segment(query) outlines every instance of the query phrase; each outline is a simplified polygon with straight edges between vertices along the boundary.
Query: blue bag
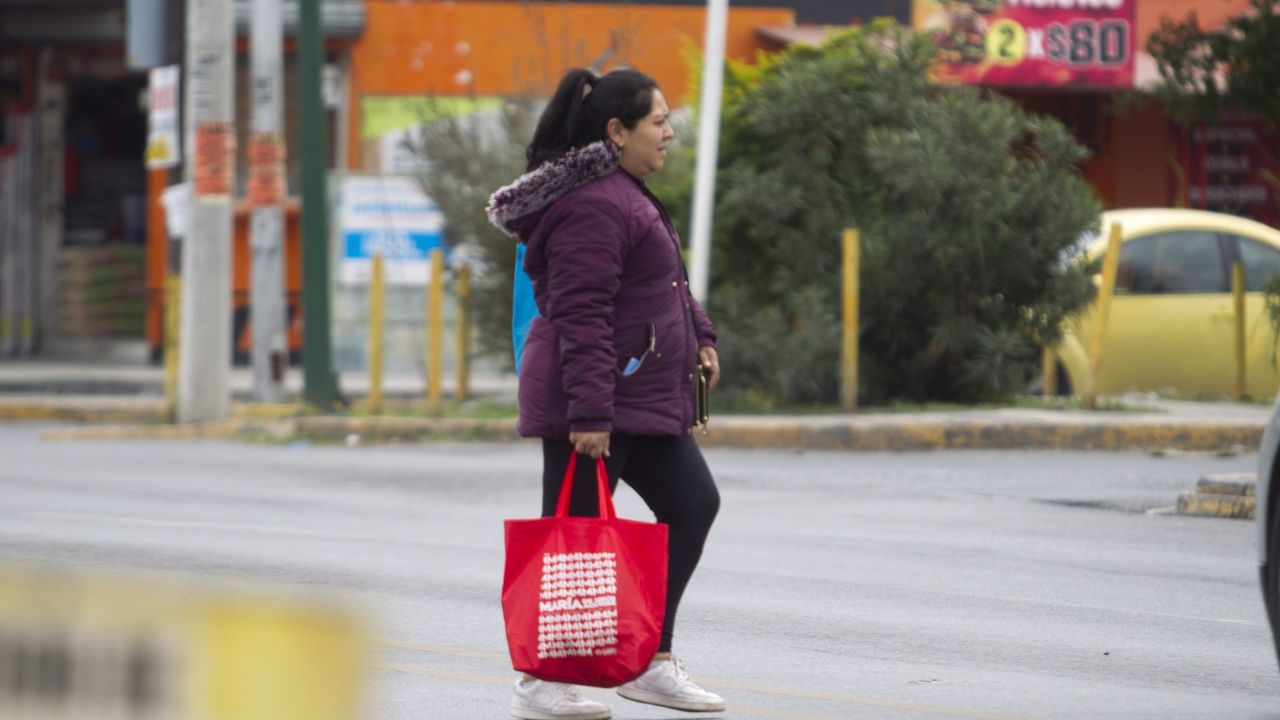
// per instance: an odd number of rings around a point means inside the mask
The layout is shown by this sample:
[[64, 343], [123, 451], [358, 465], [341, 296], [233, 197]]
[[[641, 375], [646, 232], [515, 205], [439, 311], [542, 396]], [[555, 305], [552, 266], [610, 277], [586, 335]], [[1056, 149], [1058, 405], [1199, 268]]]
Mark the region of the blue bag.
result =
[[519, 376], [524, 345], [530, 326], [534, 318], [541, 316], [536, 304], [531, 280], [523, 269], [526, 247], [524, 243], [518, 243], [514, 271], [512, 318], [512, 332], [515, 373]]

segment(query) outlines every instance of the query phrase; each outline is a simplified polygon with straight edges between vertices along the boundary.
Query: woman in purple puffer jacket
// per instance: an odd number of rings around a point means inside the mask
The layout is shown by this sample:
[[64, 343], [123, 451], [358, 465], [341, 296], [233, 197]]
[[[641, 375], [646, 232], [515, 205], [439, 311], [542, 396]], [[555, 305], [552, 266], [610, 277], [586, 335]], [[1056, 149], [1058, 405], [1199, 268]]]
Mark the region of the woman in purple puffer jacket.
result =
[[[543, 438], [543, 516], [553, 515], [560, 485], [572, 452], [606, 460], [611, 491], [622, 478], [669, 528], [668, 598], [661, 644], [648, 671], [617, 690], [625, 698], [688, 711], [723, 711], [725, 701], [695, 684], [671, 653], [675, 613], [719, 506], [719, 493], [692, 434], [697, 373], [706, 372], [713, 388], [720, 378], [713, 326], [689, 291], [679, 238], [664, 208], [643, 183], [646, 176], [662, 168], [673, 133], [667, 101], [652, 79], [634, 70], [616, 70], [599, 78], [588, 70], [570, 70], [542, 115], [527, 151], [528, 172], [492, 196], [488, 210], [491, 222], [526, 244], [525, 266], [541, 316], [533, 321], [524, 346], [519, 383], [519, 430], [523, 436]], [[541, 720], [552, 718], [601, 719], [611, 717], [606, 705], [583, 699], [574, 687], [524, 677], [516, 683], [511, 709], [514, 717]], [[578, 463], [570, 509], [572, 515], [593, 515], [597, 506], [593, 463]]]

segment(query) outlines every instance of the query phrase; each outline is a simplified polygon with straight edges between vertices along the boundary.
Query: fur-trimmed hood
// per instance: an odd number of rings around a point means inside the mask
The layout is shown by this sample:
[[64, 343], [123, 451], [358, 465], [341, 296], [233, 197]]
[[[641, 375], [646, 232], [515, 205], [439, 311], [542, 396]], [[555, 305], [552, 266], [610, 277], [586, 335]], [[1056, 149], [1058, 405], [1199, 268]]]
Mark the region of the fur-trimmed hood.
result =
[[517, 230], [512, 223], [520, 218], [542, 211], [574, 189], [617, 170], [620, 154], [612, 142], [599, 141], [570, 151], [517, 178], [514, 182], [493, 193], [486, 209], [490, 222], [508, 235], [517, 236]]

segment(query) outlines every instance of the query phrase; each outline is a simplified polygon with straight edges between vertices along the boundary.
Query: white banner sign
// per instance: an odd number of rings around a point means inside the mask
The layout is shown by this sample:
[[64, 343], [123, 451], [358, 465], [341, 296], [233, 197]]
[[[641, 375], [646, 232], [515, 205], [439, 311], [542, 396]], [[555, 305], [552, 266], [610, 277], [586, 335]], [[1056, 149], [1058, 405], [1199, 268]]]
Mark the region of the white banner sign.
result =
[[377, 254], [383, 256], [386, 282], [393, 285], [425, 285], [428, 281], [428, 264], [431, 250], [443, 246], [443, 216], [414, 178], [394, 176], [347, 176], [342, 183], [340, 222], [341, 261], [338, 280], [345, 284], [363, 284], [368, 282], [371, 272], [372, 258]]
[[178, 107], [180, 74], [178, 66], [165, 66], [150, 70], [148, 139], [145, 152], [146, 166], [150, 168], [169, 168], [177, 166], [181, 160], [181, 148], [179, 144], [179, 112]]

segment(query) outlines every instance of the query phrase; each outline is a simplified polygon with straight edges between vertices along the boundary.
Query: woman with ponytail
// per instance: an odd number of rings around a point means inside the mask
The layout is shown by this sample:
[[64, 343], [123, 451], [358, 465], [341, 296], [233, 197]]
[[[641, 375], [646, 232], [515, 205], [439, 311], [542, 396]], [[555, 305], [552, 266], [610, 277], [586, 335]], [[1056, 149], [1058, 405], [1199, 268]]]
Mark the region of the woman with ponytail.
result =
[[[720, 373], [713, 326], [689, 290], [679, 238], [664, 208], [646, 187], [643, 179], [663, 166], [673, 133], [668, 104], [653, 79], [633, 69], [619, 69], [599, 77], [587, 69], [569, 70], [541, 116], [526, 154], [528, 172], [490, 197], [489, 220], [526, 246], [524, 268], [531, 280], [539, 313], [528, 331], [520, 367], [518, 429], [523, 436], [543, 439], [543, 516], [553, 515], [559, 488], [572, 452], [606, 460], [611, 493], [620, 479], [631, 486], [669, 530], [668, 592], [661, 644], [647, 672], [616, 690], [627, 699], [688, 711], [722, 711], [723, 699], [697, 686], [671, 652], [676, 612], [719, 507], [719, 493], [692, 433], [695, 423], [695, 394], [700, 372], [714, 389]], [[611, 717], [606, 705], [583, 699], [574, 686], [544, 682], [527, 676], [517, 680], [510, 710], [516, 718], [598, 720]], [[593, 515], [597, 507], [594, 463], [578, 462], [570, 514]]]

